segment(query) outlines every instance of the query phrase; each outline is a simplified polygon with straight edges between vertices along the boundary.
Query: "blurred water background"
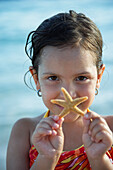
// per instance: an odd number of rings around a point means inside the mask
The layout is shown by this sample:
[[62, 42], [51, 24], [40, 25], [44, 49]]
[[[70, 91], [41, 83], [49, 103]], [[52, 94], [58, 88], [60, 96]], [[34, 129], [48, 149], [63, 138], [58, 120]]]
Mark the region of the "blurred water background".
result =
[[37, 26], [45, 19], [56, 13], [61, 12], [66, 12], [72, 9], [78, 12], [83, 12], [93, 20], [101, 30], [104, 42], [103, 55], [103, 59], [106, 66], [106, 70], [103, 77], [99, 94], [93, 104], [91, 108], [98, 113], [104, 115], [109, 114], [113, 114], [113, 108], [112, 110], [113, 102], [113, 1], [111, 0], [54, 0], [19, 0], [15, 1], [7, 0], [0, 0], [0, 170], [6, 170], [5, 166], [6, 154], [7, 146], [10, 134], [14, 122], [23, 117], [33, 117], [41, 113], [46, 110], [46, 109], [42, 102], [41, 98], [38, 98], [35, 92], [31, 90], [26, 87], [23, 80], [24, 74], [28, 69], [30, 62], [25, 54], [24, 49], [26, 38], [29, 32], [36, 29]]

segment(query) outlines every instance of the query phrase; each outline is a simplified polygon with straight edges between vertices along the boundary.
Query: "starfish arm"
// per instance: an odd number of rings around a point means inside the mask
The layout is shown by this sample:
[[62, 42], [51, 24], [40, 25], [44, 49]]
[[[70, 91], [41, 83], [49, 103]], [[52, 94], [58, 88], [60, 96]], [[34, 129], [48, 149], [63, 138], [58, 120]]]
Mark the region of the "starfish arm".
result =
[[60, 106], [64, 107], [64, 108], [60, 114], [59, 115], [60, 117], [64, 117], [65, 116], [71, 111], [72, 111], [81, 115], [82, 116], [84, 116], [85, 113], [77, 107], [77, 106], [88, 99], [88, 98], [87, 96], [83, 97], [77, 98], [73, 100], [69, 93], [67, 92], [65, 88], [61, 88], [62, 94], [63, 92], [64, 98], [66, 100], [57, 99], [53, 99], [50, 101], [54, 104], [60, 105]]
[[77, 105], [76, 106], [87, 100], [88, 98], [86, 95], [85, 97], [77, 98], [72, 101], [73, 105]]
[[84, 112], [77, 107], [72, 108], [71, 109], [74, 113], [78, 113], [79, 115], [84, 116], [86, 114]]
[[68, 92], [63, 88], [60, 89], [62, 90], [65, 100], [68, 102], [72, 101], [72, 99]]
[[63, 100], [57, 99], [53, 99], [52, 98], [51, 103], [59, 105], [63, 107], [67, 106], [66, 105], [65, 101]]
[[71, 110], [66, 109], [65, 107], [63, 110], [59, 115], [60, 118], [61, 116], [61, 118], [66, 116], [70, 111]]

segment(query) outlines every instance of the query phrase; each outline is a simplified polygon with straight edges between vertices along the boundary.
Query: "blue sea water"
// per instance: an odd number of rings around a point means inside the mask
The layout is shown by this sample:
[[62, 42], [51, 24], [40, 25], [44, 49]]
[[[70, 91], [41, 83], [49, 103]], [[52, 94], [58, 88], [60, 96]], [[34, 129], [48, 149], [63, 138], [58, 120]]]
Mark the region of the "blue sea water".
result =
[[99, 92], [99, 94], [96, 98], [91, 108], [98, 113], [104, 115], [113, 114], [113, 108], [112, 110], [113, 102], [113, 81], [112, 77], [113, 73], [113, 0], [82, 0], [84, 1], [76, 0], [38, 0], [25, 0], [11, 1], [2, 0], [0, 3], [0, 170], [5, 170], [6, 151], [11, 129], [15, 121], [23, 117], [33, 117], [41, 113], [46, 110], [41, 99], [37, 97], [36, 92], [28, 89], [25, 85], [23, 80], [24, 74], [29, 68], [30, 62], [25, 54], [24, 49], [26, 38], [29, 32], [33, 30], [45, 19], [56, 13], [61, 12], [66, 12], [72, 9], [78, 12], [84, 13], [92, 19], [97, 25], [101, 30], [104, 42], [103, 55], [103, 59], [106, 66], [106, 70], [104, 74]]

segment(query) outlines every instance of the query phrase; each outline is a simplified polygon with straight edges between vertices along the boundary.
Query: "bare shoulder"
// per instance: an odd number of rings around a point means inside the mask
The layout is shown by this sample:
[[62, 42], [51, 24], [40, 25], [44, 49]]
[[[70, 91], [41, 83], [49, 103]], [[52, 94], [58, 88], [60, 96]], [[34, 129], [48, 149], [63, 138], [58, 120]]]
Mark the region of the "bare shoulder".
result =
[[32, 144], [31, 138], [34, 131], [36, 127], [44, 116], [44, 114], [40, 115], [40, 116], [30, 119], [29, 122], [30, 120], [29, 124], [30, 122], [30, 128], [29, 132], [30, 136], [30, 142], [31, 146]]
[[[32, 131], [34, 131], [34, 130], [36, 126], [40, 121], [42, 119], [43, 115], [40, 115], [40, 116], [33, 118], [24, 118], [20, 119], [17, 121], [16, 122], [14, 125], [12, 129], [11, 135], [13, 135], [10, 137], [15, 137], [17, 138], [15, 139], [20, 138], [20, 136], [27, 139], [31, 139], [29, 138]], [[23, 138], [19, 139], [22, 140], [22, 139]]]
[[29, 150], [31, 146], [31, 141], [30, 143], [31, 136], [36, 126], [43, 117], [43, 115], [33, 118], [23, 118], [17, 121], [14, 125], [12, 129], [9, 141], [7, 152], [7, 168], [8, 170], [19, 169], [23, 170], [25, 169], [29, 169]]
[[103, 116], [104, 120], [105, 119], [111, 130], [113, 133], [113, 115], [109, 115], [107, 116]]

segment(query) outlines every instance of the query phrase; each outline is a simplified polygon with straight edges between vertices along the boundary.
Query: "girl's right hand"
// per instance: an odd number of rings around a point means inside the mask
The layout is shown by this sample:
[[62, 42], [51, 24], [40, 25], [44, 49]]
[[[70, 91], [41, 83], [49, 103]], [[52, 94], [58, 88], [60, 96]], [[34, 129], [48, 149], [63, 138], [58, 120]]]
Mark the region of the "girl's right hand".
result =
[[50, 116], [46, 118], [43, 118], [36, 127], [35, 131], [33, 133], [32, 137], [32, 141], [39, 154], [43, 156], [47, 156], [49, 158], [53, 158], [55, 156], [59, 156], [61, 153], [63, 149], [64, 139], [64, 137], [62, 129], [62, 124], [64, 119], [63, 118], [59, 118], [59, 116], [55, 115], [54, 116]]

